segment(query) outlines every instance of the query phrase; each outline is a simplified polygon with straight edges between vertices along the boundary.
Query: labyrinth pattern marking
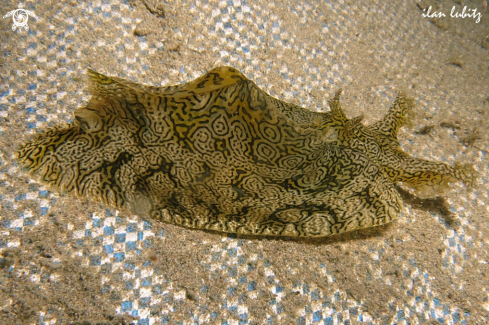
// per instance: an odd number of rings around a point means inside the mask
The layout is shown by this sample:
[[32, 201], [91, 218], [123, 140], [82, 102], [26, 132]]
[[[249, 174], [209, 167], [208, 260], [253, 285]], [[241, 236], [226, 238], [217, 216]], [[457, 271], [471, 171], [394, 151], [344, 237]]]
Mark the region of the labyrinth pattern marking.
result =
[[407, 121], [412, 108], [412, 101], [400, 94], [383, 119], [369, 126], [362, 125], [360, 117], [348, 119], [339, 104], [340, 90], [330, 102], [330, 112], [316, 112], [272, 98], [238, 71], [229, 67], [218, 67], [188, 84], [160, 88], [144, 86], [89, 70], [90, 90], [93, 95], [88, 105], [75, 111], [75, 121], [64, 127], [51, 129], [19, 148], [18, 158], [23, 166], [42, 181], [63, 192], [98, 199], [111, 206], [180, 226], [230, 233], [268, 236], [321, 237], [388, 223], [398, 217], [402, 209], [402, 201], [394, 183], [401, 182], [419, 191], [429, 188], [441, 189], [456, 179], [470, 184], [474, 177], [473, 169], [414, 158], [403, 152], [397, 138], [398, 131]]

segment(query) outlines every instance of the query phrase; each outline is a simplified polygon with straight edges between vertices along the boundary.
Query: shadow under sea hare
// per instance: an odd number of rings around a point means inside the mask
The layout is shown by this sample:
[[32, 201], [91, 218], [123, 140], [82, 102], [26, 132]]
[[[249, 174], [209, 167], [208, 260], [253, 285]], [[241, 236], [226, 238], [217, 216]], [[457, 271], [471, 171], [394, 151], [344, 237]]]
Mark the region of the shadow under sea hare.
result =
[[413, 158], [401, 150], [397, 137], [398, 130], [405, 124], [412, 109], [412, 101], [400, 94], [383, 119], [370, 126], [363, 125], [360, 117], [348, 119], [339, 104], [340, 90], [329, 103], [331, 110], [325, 113], [315, 112], [273, 98], [238, 71], [229, 67], [218, 67], [190, 83], [167, 87], [148, 87], [88, 70], [92, 97], [88, 105], [75, 111], [76, 120], [67, 126], [51, 129], [19, 148], [18, 158], [23, 166], [42, 181], [61, 191], [98, 199], [108, 205], [162, 221], [186, 227], [249, 235], [319, 237], [385, 224], [398, 217], [402, 209], [402, 201], [394, 183], [401, 182], [421, 192], [428, 188], [440, 189], [457, 180], [469, 183], [473, 180], [473, 169]]

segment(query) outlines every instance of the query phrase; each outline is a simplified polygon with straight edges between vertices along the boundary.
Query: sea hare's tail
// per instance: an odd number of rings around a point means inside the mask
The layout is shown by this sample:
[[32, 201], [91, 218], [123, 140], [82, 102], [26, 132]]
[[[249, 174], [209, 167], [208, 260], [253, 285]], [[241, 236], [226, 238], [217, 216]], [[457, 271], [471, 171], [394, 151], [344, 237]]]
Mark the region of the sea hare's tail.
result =
[[[72, 125], [68, 127], [56, 127], [49, 130], [45, 133], [22, 145], [17, 151], [17, 157], [22, 167], [34, 175], [39, 176], [41, 181], [53, 186], [70, 191], [73, 189], [67, 183], [69, 171], [62, 167], [67, 164], [58, 153], [61, 146], [75, 137], [78, 133], [78, 128]], [[77, 153], [73, 152], [66, 152], [67, 159], [74, 159]]]

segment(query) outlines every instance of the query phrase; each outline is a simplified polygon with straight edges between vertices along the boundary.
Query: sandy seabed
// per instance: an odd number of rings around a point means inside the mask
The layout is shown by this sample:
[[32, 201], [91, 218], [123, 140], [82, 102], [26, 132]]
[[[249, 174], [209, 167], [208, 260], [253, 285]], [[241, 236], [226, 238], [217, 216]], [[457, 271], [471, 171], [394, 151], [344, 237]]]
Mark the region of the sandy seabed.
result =
[[[468, 1], [464, 5], [482, 15], [479, 24], [474, 17], [451, 18], [450, 11], [463, 12], [460, 1], [329, 2], [321, 1], [181, 1], [104, 1], [26, 2], [24, 7], [37, 15], [28, 19], [29, 31], [12, 31], [12, 17], [0, 19], [0, 324], [254, 324], [437, 324], [482, 324], [489, 318], [488, 194], [489, 14], [487, 1]], [[406, 205], [400, 219], [389, 225], [316, 240], [239, 237], [186, 229], [108, 209], [94, 201], [62, 195], [36, 182], [17, 165], [14, 150], [27, 139], [46, 128], [73, 120], [73, 110], [87, 104], [90, 97], [86, 84], [86, 68], [141, 83], [158, 86], [185, 83], [219, 65], [232, 65], [275, 97], [315, 110], [327, 110], [327, 101], [339, 88], [343, 88], [342, 104], [349, 118], [363, 114], [366, 125], [381, 119], [399, 91], [405, 91], [416, 103], [412, 127], [402, 129], [399, 137], [404, 150], [414, 156], [455, 164], [472, 163], [480, 176], [472, 189], [456, 183], [451, 191], [430, 199], [420, 199], [404, 188], [400, 189]], [[1, 16], [18, 8], [18, 2], [6, 0], [0, 3]], [[434, 18], [422, 17], [431, 4], [432, 12], [445, 13], [446, 17]]]

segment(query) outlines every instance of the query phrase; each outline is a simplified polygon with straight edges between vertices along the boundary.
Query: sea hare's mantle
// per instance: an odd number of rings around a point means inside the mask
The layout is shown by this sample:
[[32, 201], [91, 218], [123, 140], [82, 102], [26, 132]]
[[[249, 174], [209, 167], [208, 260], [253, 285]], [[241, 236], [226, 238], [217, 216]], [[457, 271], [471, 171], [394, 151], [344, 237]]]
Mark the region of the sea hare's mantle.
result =
[[273, 98], [232, 67], [218, 67], [189, 84], [161, 88], [144, 86], [114, 77], [106, 77], [89, 69], [91, 98], [87, 107], [78, 109], [74, 113], [76, 120], [67, 127], [52, 129], [19, 148], [18, 157], [22, 165], [46, 183], [62, 191], [99, 199], [109, 205], [170, 223], [192, 228], [214, 230], [224, 232], [257, 235], [319, 237], [385, 224], [398, 217], [402, 208], [402, 201], [393, 184], [401, 182], [417, 189], [445, 185], [454, 180], [472, 181], [472, 169], [413, 158], [401, 150], [397, 137], [398, 130], [405, 124], [413, 103], [401, 94], [381, 121], [369, 126], [362, 125], [361, 118], [347, 119], [339, 103], [340, 91], [330, 102], [331, 112], [317, 113]]

